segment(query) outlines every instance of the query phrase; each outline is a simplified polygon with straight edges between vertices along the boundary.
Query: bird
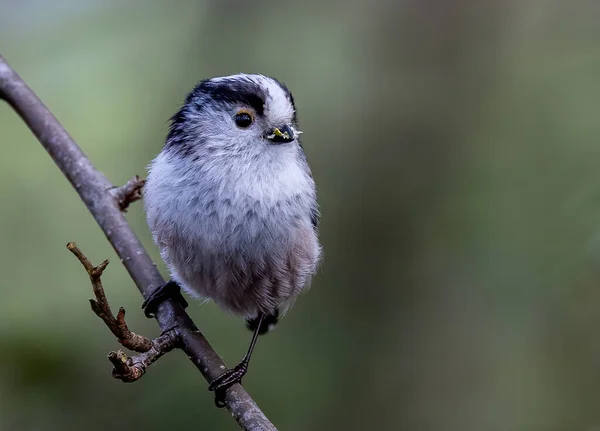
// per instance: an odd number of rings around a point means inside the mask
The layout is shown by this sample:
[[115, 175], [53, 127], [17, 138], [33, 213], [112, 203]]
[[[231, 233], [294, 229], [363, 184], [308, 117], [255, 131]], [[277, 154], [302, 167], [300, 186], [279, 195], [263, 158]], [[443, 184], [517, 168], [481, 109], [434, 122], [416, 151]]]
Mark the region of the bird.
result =
[[172, 117], [164, 146], [149, 166], [143, 194], [147, 223], [171, 277], [170, 281], [152, 291], [143, 304], [147, 317], [153, 317], [160, 303], [169, 297], [178, 299], [184, 307], [188, 305], [180, 292], [180, 288], [192, 297], [213, 301], [223, 309], [245, 319], [248, 327], [253, 333], [247, 353], [236, 367], [227, 370], [209, 384], [209, 390], [214, 391], [217, 406], [223, 407], [225, 390], [241, 380], [246, 373], [258, 336], [268, 332], [291, 307], [301, 292], [308, 290], [323, 255], [318, 236], [319, 210], [315, 182], [300, 141], [294, 97], [285, 84], [264, 74], [241, 74], [201, 80], [187, 96], [183, 105]]

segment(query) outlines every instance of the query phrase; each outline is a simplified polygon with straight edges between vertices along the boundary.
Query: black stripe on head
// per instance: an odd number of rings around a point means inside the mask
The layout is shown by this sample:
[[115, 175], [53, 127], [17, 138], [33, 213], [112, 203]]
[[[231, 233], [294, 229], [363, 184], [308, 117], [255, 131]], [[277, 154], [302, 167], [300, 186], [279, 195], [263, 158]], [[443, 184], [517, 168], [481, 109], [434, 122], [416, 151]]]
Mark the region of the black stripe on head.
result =
[[190, 139], [188, 130], [187, 130], [186, 125], [188, 110], [188, 106], [184, 105], [171, 117], [169, 129], [164, 147], [165, 150], [175, 150], [178, 155], [187, 156], [191, 154], [193, 150], [192, 139]]
[[266, 95], [263, 89], [257, 84], [246, 78], [238, 77], [215, 80], [205, 80], [200, 82], [188, 97], [185, 103], [197, 103], [197, 108], [202, 109], [201, 105], [210, 101], [227, 105], [239, 104], [251, 107], [259, 116], [263, 116]]

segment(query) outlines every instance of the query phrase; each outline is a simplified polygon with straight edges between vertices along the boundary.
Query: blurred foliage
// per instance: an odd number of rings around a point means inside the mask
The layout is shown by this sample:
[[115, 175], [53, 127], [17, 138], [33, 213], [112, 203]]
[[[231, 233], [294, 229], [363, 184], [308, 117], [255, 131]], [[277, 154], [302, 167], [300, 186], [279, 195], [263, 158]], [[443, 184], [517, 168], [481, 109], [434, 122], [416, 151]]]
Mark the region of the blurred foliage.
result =
[[[66, 127], [99, 169], [117, 185], [140, 173], [161, 147], [169, 118], [198, 79], [243, 71], [270, 74], [286, 82], [295, 94], [307, 154], [318, 183], [323, 216], [321, 234], [327, 257], [310, 293], [300, 299], [275, 332], [261, 339], [244, 385], [281, 430], [592, 430], [600, 428], [600, 340], [600, 290], [597, 267], [600, 254], [600, 122], [597, 118], [600, 107], [600, 7], [598, 2], [425, 0], [321, 2], [161, 1], [82, 1], [0, 0], [0, 50]], [[103, 278], [111, 304], [128, 308], [131, 328], [155, 336], [159, 328], [139, 312], [140, 297], [100, 230], [56, 167], [10, 107], [0, 104], [0, 294], [0, 430], [238, 429], [225, 412], [215, 409], [203, 379], [181, 352], [166, 356], [137, 384], [124, 385], [112, 379], [106, 353], [118, 345], [87, 305], [91, 290], [85, 272], [63, 246], [74, 239], [94, 262], [113, 259]], [[188, 311], [229, 365], [241, 358], [250, 336], [242, 322], [211, 305], [192, 304]], [[159, 258], [148, 233], [140, 203], [127, 216], [157, 262]]]

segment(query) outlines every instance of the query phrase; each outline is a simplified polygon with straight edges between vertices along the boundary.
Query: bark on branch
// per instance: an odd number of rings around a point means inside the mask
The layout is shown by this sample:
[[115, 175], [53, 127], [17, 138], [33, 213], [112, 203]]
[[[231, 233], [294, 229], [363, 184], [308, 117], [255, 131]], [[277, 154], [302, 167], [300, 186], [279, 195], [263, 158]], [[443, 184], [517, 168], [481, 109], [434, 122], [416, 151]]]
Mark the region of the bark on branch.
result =
[[148, 367], [166, 353], [178, 346], [179, 340], [175, 331], [168, 331], [152, 341], [152, 346], [148, 351], [136, 356], [128, 357], [122, 350], [110, 352], [108, 356], [109, 361], [113, 364], [113, 377], [127, 383], [135, 382], [144, 375]]
[[[164, 283], [163, 279], [121, 212], [123, 203], [121, 194], [114, 191], [114, 187], [106, 177], [96, 169], [75, 142], [52, 114], [4, 59], [0, 55], [0, 97], [10, 104], [28, 126], [73, 186], [112, 245], [144, 298], [154, 288]], [[211, 381], [223, 372], [225, 368], [223, 361], [212, 348], [184, 310], [177, 302], [169, 300], [159, 306], [155, 317], [163, 331], [175, 331], [180, 347], [187, 355], [207, 381]], [[242, 386], [237, 384], [229, 388], [225, 397], [226, 406], [243, 430], [276, 430]], [[118, 357], [119, 361], [123, 362], [123, 357]]]
[[136, 175], [131, 179], [124, 185], [120, 187], [114, 189], [113, 192], [121, 210], [122, 211], [126, 211], [129, 205], [134, 202], [142, 198], [142, 190], [146, 180], [141, 178]]

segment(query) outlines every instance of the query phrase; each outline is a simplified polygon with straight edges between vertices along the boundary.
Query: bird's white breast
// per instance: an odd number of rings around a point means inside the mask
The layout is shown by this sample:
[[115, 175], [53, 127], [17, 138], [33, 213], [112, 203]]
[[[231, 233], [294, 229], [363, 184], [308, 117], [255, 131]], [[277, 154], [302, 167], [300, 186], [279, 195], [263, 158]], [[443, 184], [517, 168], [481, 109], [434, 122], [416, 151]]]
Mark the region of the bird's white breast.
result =
[[316, 198], [314, 184], [307, 167], [299, 157], [297, 146], [291, 145], [287, 148], [274, 147], [263, 148], [260, 158], [247, 151], [239, 154], [223, 154], [221, 158], [214, 150], [209, 160], [198, 160], [194, 163], [175, 154], [161, 153], [152, 163], [145, 191], [145, 204], [149, 226], [173, 277], [189, 292], [213, 299], [224, 307], [245, 315], [255, 315], [260, 311], [252, 301], [247, 301], [235, 291], [236, 273], [253, 277], [258, 273], [272, 271], [266, 277], [281, 277], [279, 290], [271, 288], [280, 298], [259, 298], [256, 302], [264, 302], [273, 309], [298, 294], [316, 268], [320, 249], [311, 221], [311, 208], [315, 208]]

